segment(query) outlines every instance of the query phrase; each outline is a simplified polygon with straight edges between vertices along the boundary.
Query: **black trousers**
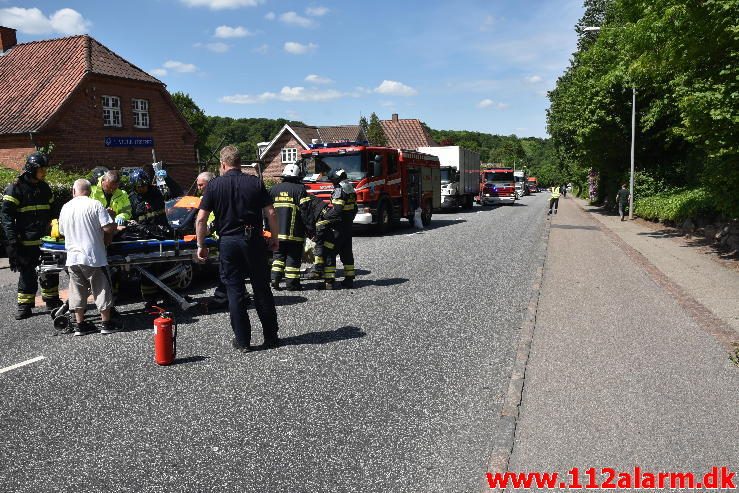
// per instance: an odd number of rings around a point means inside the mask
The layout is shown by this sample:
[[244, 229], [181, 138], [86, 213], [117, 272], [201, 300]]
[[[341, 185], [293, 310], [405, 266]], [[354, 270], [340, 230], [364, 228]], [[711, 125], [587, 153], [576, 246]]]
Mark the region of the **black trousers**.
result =
[[559, 198], [550, 198], [549, 205], [549, 213], [551, 214], [553, 207], [555, 211], [556, 210], [558, 209], [558, 204]]
[[242, 346], [250, 345], [251, 338], [251, 326], [246, 306], [242, 301], [245, 296], [246, 289], [244, 279], [248, 276], [252, 284], [254, 304], [263, 328], [265, 342], [277, 338], [278, 327], [276, 311], [273, 296], [269, 283], [270, 279], [268, 269], [266, 244], [261, 236], [248, 239], [242, 236], [225, 236], [221, 237], [219, 250], [221, 279], [225, 286], [228, 298], [231, 326], [238, 344]]
[[346, 228], [336, 229], [332, 249], [325, 249], [325, 264], [324, 279], [329, 280], [335, 279], [336, 275], [336, 256], [338, 255], [343, 265], [344, 271], [344, 278], [351, 279], [355, 278], [355, 270], [351, 229]]
[[300, 276], [300, 269], [302, 261], [303, 247], [303, 243], [294, 241], [280, 240], [278, 251], [274, 252], [271, 273], [271, 280], [279, 280], [285, 277], [288, 281], [299, 282]]
[[45, 274], [40, 280], [37, 275], [36, 268], [40, 263], [40, 248], [37, 246], [24, 246], [19, 248], [18, 255], [18, 268], [19, 276], [17, 292], [17, 303], [20, 305], [27, 305], [34, 306], [36, 294], [40, 282], [41, 285], [41, 292], [43, 301], [46, 302], [59, 300], [59, 274]]

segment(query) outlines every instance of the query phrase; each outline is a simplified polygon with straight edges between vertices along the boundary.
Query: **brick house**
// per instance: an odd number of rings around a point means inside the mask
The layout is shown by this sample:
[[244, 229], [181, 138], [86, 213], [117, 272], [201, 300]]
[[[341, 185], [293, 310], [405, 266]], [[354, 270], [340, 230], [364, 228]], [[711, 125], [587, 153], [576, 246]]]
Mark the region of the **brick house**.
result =
[[188, 186], [197, 174], [195, 147], [196, 135], [174, 104], [163, 83], [120, 57], [94, 39], [86, 35], [17, 44], [15, 30], [0, 26], [0, 165], [20, 170], [28, 154], [53, 142], [51, 164], [60, 164], [64, 167], [90, 169], [96, 166], [115, 168], [146, 165], [152, 163], [152, 149], [156, 154], [156, 159], [163, 162], [170, 175], [183, 186]]
[[275, 178], [280, 176], [285, 165], [296, 161], [302, 150], [308, 149], [309, 144], [316, 140], [320, 142], [359, 141], [366, 140], [360, 125], [329, 126], [311, 127], [303, 126], [291, 126], [286, 124], [270, 142], [266, 142], [259, 145], [259, 155], [265, 166], [263, 174], [265, 178]]
[[[310, 127], [285, 125], [270, 142], [266, 142], [259, 145], [259, 151], [260, 159], [265, 162], [264, 177], [277, 178], [281, 173], [284, 165], [296, 161], [301, 151], [307, 149], [309, 144], [315, 139], [320, 142], [363, 141], [367, 140], [361, 128], [357, 125]], [[416, 150], [420, 147], [438, 146], [431, 137], [422, 122], [417, 119], [399, 119], [397, 114], [393, 114], [391, 120], [379, 120], [388, 141], [388, 147]]]

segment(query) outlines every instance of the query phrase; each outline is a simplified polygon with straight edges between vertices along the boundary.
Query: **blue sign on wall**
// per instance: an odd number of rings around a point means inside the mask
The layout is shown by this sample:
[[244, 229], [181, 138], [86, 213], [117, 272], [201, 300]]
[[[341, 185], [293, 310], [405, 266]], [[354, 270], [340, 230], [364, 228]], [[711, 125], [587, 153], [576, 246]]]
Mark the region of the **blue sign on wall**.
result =
[[147, 137], [105, 137], [105, 147], [153, 147], [154, 143], [153, 138]]

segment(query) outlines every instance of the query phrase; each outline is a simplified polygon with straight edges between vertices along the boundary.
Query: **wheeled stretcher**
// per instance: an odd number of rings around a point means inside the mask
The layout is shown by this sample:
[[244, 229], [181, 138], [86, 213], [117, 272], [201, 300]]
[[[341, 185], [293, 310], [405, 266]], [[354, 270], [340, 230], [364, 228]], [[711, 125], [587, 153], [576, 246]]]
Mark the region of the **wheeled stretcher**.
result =
[[[178, 280], [177, 285], [183, 288], [190, 284], [193, 274], [193, 260], [197, 252], [197, 245], [194, 236], [189, 236], [184, 239], [115, 241], [107, 248], [109, 266], [113, 272], [125, 272], [135, 271], [142, 277], [147, 278], [178, 303], [182, 310], [188, 310], [198, 304], [190, 302], [169, 287], [164, 281], [174, 278]], [[40, 278], [50, 274], [57, 274], [65, 269], [66, 255], [64, 241], [49, 237], [43, 237], [41, 247], [41, 262], [37, 270]], [[211, 253], [209, 261], [217, 260], [217, 240], [206, 237], [206, 245]], [[161, 273], [154, 274], [149, 268], [156, 264], [171, 264], [171, 268]]]

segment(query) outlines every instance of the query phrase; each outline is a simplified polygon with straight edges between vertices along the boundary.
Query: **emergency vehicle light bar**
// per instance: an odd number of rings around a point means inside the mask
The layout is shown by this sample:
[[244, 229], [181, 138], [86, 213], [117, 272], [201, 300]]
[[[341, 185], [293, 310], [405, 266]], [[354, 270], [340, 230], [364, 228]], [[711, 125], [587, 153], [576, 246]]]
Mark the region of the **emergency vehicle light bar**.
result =
[[330, 148], [346, 147], [349, 146], [368, 146], [370, 142], [366, 141], [348, 141], [347, 141], [315, 143], [316, 144], [312, 143], [307, 146], [311, 149]]

